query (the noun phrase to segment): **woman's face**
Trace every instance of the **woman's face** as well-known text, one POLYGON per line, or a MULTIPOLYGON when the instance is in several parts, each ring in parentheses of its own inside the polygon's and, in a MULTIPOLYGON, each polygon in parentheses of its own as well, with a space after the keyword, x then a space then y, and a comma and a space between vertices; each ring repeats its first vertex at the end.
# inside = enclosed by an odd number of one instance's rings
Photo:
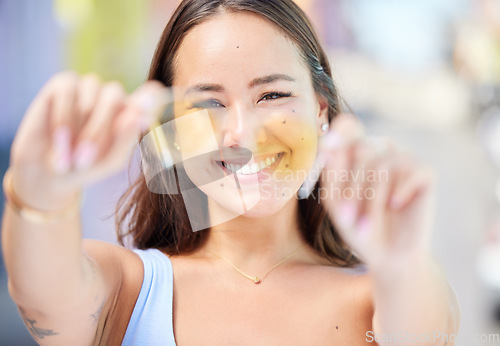
POLYGON ((250 217, 261 217, 274 214, 293 198, 314 162, 316 155, 320 124, 327 122, 327 107, 315 93, 310 74, 296 48, 288 38, 265 19, 251 13, 225 13, 211 18, 189 31, 178 50, 174 67, 174 89, 178 100, 183 99, 176 107, 177 142, 183 157, 185 170, 192 182, 207 195, 210 201, 236 215, 244 214, 250 217))

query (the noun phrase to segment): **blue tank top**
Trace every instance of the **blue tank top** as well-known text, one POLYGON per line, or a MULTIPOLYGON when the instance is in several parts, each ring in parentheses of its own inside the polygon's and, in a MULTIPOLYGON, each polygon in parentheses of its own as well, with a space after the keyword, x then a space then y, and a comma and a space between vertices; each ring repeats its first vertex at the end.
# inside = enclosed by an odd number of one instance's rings
POLYGON ((174 336, 173 325, 173 273, 172 264, 169 258, 159 250, 155 249, 149 249, 145 250, 133 250, 142 258, 144 269, 144 276, 142 286, 127 328, 122 344, 126 346, 132 345, 163 346, 171 346, 176 345, 174 336))

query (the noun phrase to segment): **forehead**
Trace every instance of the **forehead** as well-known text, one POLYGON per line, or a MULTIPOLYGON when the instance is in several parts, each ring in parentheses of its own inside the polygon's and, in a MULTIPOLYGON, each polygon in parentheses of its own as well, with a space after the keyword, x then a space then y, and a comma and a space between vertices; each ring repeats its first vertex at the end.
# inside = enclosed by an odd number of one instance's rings
POLYGON ((298 77, 307 72, 302 59, 292 41, 281 31, 266 19, 248 12, 227 12, 215 16, 196 26, 188 32, 177 52, 174 76, 174 84, 192 83, 194 79, 199 80, 199 78, 225 75, 229 78, 234 75, 243 78, 253 78, 257 76, 278 73, 294 74, 298 77))

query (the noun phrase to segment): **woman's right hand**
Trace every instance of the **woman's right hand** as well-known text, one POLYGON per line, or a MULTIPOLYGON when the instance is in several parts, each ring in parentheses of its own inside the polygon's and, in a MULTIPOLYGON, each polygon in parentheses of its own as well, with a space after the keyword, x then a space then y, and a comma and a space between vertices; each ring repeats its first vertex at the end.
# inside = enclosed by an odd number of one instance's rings
POLYGON ((120 170, 130 158, 134 146, 141 132, 147 129, 154 120, 154 111, 159 105, 164 87, 161 83, 154 81, 147 82, 130 95, 126 94, 121 85, 116 82, 102 84, 95 75, 80 76, 72 72, 64 72, 53 76, 41 90, 28 109, 14 140, 11 152, 11 169, 14 170, 13 189, 20 199, 33 208, 49 211, 64 209, 73 201, 78 191, 86 185, 104 178, 120 170))

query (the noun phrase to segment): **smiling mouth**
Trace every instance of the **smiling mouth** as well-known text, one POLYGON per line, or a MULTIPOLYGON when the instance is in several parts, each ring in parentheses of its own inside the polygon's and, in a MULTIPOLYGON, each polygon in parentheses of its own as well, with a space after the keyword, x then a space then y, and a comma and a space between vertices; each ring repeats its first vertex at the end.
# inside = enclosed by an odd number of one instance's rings
POLYGON ((273 155, 267 156, 255 161, 254 163, 248 163, 244 165, 223 161, 217 161, 217 164, 222 167, 229 172, 244 175, 249 175, 258 173, 263 170, 271 166, 280 159, 283 155, 283 153, 279 153, 273 155))

